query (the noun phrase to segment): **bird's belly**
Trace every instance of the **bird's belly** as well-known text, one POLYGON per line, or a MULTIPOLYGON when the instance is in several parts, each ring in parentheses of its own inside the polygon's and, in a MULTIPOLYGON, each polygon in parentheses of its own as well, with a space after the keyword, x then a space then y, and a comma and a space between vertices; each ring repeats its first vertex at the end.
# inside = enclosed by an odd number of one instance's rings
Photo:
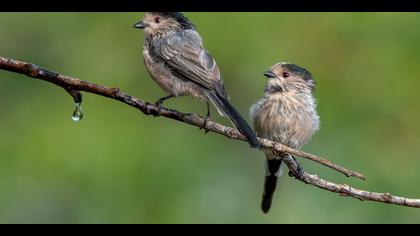
POLYGON ((315 112, 309 111, 304 112, 303 110, 297 109, 295 111, 285 112, 279 112, 277 108, 275 112, 263 112, 262 115, 255 117, 255 128, 258 136, 272 140, 286 145, 293 148, 300 148, 309 141, 311 137, 318 128, 318 118, 315 112))

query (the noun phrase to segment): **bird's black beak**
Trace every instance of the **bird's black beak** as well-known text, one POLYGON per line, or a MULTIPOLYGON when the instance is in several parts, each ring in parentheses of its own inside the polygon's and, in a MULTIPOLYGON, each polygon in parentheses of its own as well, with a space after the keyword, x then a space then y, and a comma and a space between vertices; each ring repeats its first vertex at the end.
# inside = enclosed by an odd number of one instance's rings
POLYGON ((265 71, 264 74, 266 77, 270 78, 274 78, 277 76, 271 71, 265 71))
POLYGON ((144 29, 146 26, 146 24, 142 21, 139 22, 133 25, 134 28, 140 29, 144 29))

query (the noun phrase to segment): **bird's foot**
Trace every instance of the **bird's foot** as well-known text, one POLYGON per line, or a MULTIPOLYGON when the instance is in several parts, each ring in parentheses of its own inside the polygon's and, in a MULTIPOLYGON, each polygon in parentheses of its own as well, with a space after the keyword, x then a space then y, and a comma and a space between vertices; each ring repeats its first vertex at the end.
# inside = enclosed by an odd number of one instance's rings
POLYGON ((152 115, 155 117, 161 116, 160 115, 162 108, 162 107, 161 103, 156 103, 154 104, 157 108, 157 112, 154 112, 152 115))
POLYGON ((161 108, 162 108, 162 105, 164 100, 161 98, 162 99, 158 99, 154 104, 156 107, 161 108))
POLYGON ((206 135, 209 131, 208 126, 208 122, 211 121, 211 116, 207 115, 204 119, 203 126, 199 128, 201 129, 204 129, 206 135))
POLYGON ((211 122, 211 117, 210 116, 206 116, 204 120, 204 123, 203 128, 205 132, 206 135, 209 131, 208 127, 207 129, 208 123, 210 120, 211 122))
POLYGON ((207 113, 205 118, 204 121, 203 129, 205 130, 205 134, 206 134, 210 131, 209 130, 207 127, 209 121, 211 121, 210 105, 209 101, 207 101, 207 113))
POLYGON ((163 108, 162 103, 163 105, 163 102, 174 97, 174 95, 169 95, 164 97, 163 97, 157 100, 154 104, 158 109, 158 110, 157 114, 153 114, 155 117, 160 115, 161 111, 163 108))
POLYGON ((158 100, 153 104, 157 107, 157 113, 154 113, 153 116, 155 117, 160 116, 161 110, 162 112, 163 107, 162 105, 164 100, 160 99, 158 100))
POLYGON ((297 179, 303 179, 303 175, 304 171, 302 167, 298 161, 293 157, 292 157, 295 161, 296 165, 297 163, 296 169, 293 169, 289 170, 288 175, 291 177, 295 177, 297 179))

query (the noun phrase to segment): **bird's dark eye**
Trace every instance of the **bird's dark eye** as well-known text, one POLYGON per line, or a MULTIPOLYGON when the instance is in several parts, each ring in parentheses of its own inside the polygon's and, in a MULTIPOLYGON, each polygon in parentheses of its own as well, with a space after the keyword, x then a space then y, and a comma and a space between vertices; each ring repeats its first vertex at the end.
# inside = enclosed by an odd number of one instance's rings
POLYGON ((287 78, 291 75, 287 72, 283 72, 283 74, 282 74, 284 78, 287 78))
POLYGON ((155 23, 160 23, 161 22, 161 18, 159 17, 155 17, 154 20, 155 23))

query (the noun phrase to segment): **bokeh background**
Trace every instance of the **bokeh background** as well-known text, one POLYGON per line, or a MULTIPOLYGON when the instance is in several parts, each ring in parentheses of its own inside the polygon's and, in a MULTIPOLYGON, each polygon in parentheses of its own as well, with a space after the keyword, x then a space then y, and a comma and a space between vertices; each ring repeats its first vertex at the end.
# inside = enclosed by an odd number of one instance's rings
MULTIPOLYGON (((227 139, 172 120, 143 115, 138 111, 115 101, 84 93, 84 119, 76 124, 70 119, 75 106, 71 98, 61 88, 16 74, 0 71, 0 223, 420 223, 420 210, 348 198, 304 184, 286 176, 280 180, 270 215, 262 214, 259 207, 262 190, 264 157, 261 152, 249 149, 246 143, 227 139)), ((420 198, 420 13, 185 13, 197 25, 207 48, 217 60, 233 104, 249 120, 248 109, 263 93, 265 82, 262 72, 278 61, 293 62, 310 70, 317 82, 318 110, 322 120, 321 129, 304 149, 366 175, 367 181, 347 178, 322 166, 300 159, 305 169, 326 179, 364 189, 420 198)), ((131 27, 144 13, 0 13, 0 55, 31 62, 61 73, 108 86, 115 86, 130 94, 152 102, 165 94, 149 78, 142 61, 141 52, 143 33, 131 27)), ((205 113, 205 104, 189 97, 169 101, 165 105, 187 112, 205 113)), ((230 126, 226 119, 217 116, 213 108, 214 120, 230 126)))

